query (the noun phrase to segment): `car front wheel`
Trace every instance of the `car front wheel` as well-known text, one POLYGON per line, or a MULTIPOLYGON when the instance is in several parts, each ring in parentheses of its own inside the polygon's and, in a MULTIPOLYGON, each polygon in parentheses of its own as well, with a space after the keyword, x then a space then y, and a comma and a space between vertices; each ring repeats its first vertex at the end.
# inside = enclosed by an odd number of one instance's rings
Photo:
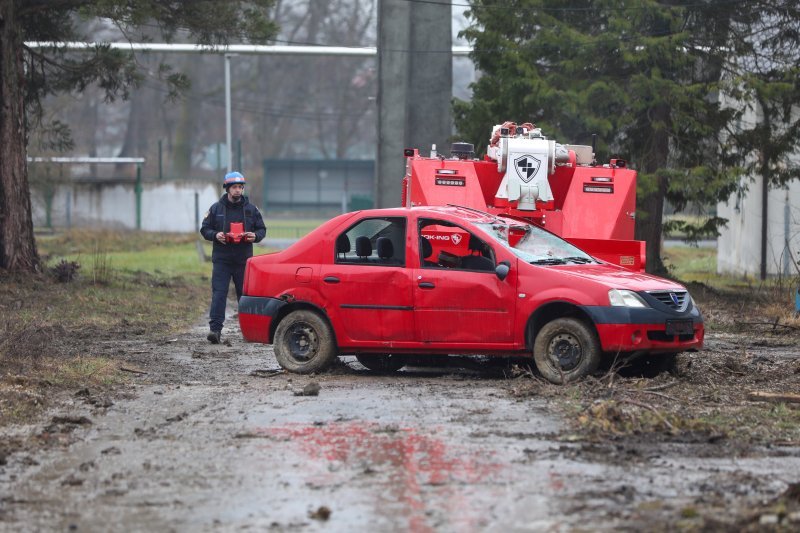
POLYGON ((292 372, 306 374, 321 371, 328 367, 337 355, 337 351, 332 330, 327 321, 317 313, 309 310, 299 310, 290 313, 279 324, 276 330, 274 340, 274 350, 276 358, 281 367, 292 372))
POLYGON ((598 339, 592 328, 580 320, 572 318, 560 318, 547 323, 537 334, 534 345, 534 358, 538 369, 544 378, 551 382, 560 384, 575 381, 591 373, 598 367, 600 360, 600 351, 598 339))
POLYGON ((388 354, 382 354, 380 355, 355 355, 358 362, 369 370, 382 373, 388 373, 398 371, 405 365, 407 360, 404 355, 388 354))

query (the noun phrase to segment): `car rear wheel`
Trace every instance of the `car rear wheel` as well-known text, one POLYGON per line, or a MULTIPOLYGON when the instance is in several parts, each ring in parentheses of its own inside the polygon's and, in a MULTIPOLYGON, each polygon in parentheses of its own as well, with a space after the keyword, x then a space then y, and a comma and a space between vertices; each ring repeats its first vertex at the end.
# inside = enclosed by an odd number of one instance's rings
POLYGON ((317 313, 309 310, 299 310, 290 313, 279 324, 276 330, 274 340, 274 349, 276 358, 281 367, 292 372, 306 374, 321 371, 328 367, 337 355, 337 351, 332 330, 327 321, 317 313))
POLYGON ((600 351, 598 339, 592 328, 580 320, 572 318, 559 318, 548 323, 539 331, 534 344, 534 358, 538 369, 544 378, 551 382, 560 384, 574 381, 591 373, 598 367, 600 360, 600 351))
POLYGON ((376 372, 386 373, 398 371, 405 365, 407 360, 404 355, 390 354, 380 354, 378 355, 356 355, 357 361, 369 370, 376 372))

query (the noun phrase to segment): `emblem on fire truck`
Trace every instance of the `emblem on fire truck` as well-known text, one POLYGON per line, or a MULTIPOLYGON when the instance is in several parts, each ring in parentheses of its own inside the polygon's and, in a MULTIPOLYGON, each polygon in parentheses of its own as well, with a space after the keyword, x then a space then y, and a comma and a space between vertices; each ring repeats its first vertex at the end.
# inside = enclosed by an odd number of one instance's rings
POLYGON ((453 234, 451 238, 453 243, 457 245, 460 243, 462 237, 458 234, 453 234))
POLYGON ((541 165, 541 160, 528 154, 529 155, 522 155, 514 160, 514 166, 517 173, 521 180, 526 183, 529 183, 538 171, 541 165))

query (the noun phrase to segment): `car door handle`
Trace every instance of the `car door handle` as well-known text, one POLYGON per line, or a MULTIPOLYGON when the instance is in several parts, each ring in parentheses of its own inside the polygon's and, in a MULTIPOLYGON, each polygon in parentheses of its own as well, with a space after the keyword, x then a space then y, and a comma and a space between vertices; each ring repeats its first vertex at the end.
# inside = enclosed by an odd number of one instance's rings
POLYGON ((430 289, 435 288, 435 284, 431 282, 419 282, 418 285, 421 288, 426 289, 430 289))
POLYGON ((340 282, 340 278, 333 276, 326 276, 323 280, 324 282, 332 284, 335 284, 340 282))

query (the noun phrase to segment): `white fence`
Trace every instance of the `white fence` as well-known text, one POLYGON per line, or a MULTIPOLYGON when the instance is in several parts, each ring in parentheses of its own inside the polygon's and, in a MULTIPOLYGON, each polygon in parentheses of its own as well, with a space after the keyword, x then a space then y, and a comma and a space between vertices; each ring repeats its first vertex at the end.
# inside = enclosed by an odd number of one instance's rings
MULTIPOLYGON (((54 227, 85 227, 137 229, 158 232, 193 232, 198 228, 207 210, 223 193, 222 187, 206 182, 178 181, 163 182, 143 182, 138 201, 135 182, 105 182, 101 183, 79 182, 57 186, 50 201, 50 225, 54 227)), ((32 198, 34 226, 47 227, 48 219, 46 194, 34 190, 32 198)))

